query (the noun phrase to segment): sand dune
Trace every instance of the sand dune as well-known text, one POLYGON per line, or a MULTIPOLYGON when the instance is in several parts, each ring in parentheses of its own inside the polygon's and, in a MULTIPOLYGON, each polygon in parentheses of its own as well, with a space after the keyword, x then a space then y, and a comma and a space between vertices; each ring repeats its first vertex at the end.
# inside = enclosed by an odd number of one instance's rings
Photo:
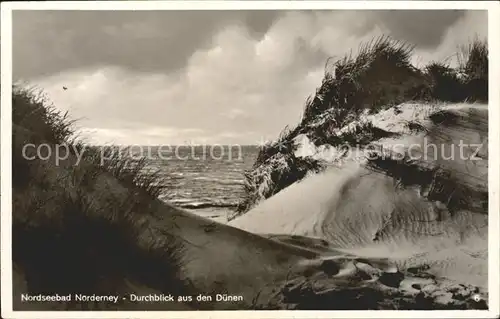
MULTIPOLYGON (((445 144, 447 157, 450 149, 454 148, 457 155, 452 159, 446 159, 441 152, 429 153, 428 157, 411 164, 429 170, 439 168, 452 182, 454 189, 449 192, 448 203, 437 199, 441 194, 434 189, 440 187, 443 195, 449 185, 436 185, 435 180, 426 182, 424 174, 420 175, 423 182, 403 187, 383 169, 375 170, 366 167, 365 162, 351 161, 339 167, 332 167, 325 172, 312 176, 290 186, 228 224, 254 233, 279 234, 314 237, 322 244, 319 250, 323 256, 338 255, 339 251, 349 254, 371 258, 388 258, 400 269, 424 267, 427 273, 446 278, 460 284, 474 285, 483 292, 487 292, 487 205, 487 196, 487 166, 487 109, 481 105, 460 105, 441 111, 423 123, 427 128, 427 133, 412 141, 423 143, 434 143, 439 149, 445 144), (478 153, 481 159, 475 162, 458 156, 460 142, 467 146, 462 148, 468 157, 478 148, 472 144, 482 144, 482 149, 478 153)), ((403 136, 399 142, 407 143, 408 139, 403 136)), ((310 246, 305 239, 302 244, 310 246)))
MULTIPOLYGON (((166 242, 173 241, 181 244, 179 277, 189 283, 189 293, 194 296, 198 293, 209 294, 224 293, 244 297, 241 302, 183 303, 151 303, 147 304, 129 303, 120 304, 118 309, 182 310, 195 309, 346 309, 389 309, 484 308, 484 303, 471 303, 471 296, 477 292, 474 287, 467 285, 461 286, 449 281, 438 279, 424 271, 409 272, 407 268, 398 272, 393 261, 380 256, 367 258, 337 250, 329 243, 323 252, 316 248, 323 243, 313 239, 282 236, 278 238, 267 238, 206 219, 168 205, 160 201, 148 204, 150 213, 141 216, 135 245, 146 251, 152 246, 167 249, 166 242)), ((112 286, 123 294, 169 293, 173 283, 168 276, 163 281, 157 270, 166 260, 151 264, 146 255, 135 259, 142 266, 135 271, 124 265, 115 265, 113 269, 121 275, 117 278, 110 278, 112 286), (144 271, 149 270, 150 278, 144 278, 144 271)), ((108 176, 103 175, 96 180, 95 192, 87 194, 94 199, 94 205, 104 205, 108 196, 113 196, 115 200, 128 194, 108 176)), ((14 297, 23 292, 33 292, 30 269, 23 269, 23 260, 14 260, 17 277, 14 289, 14 297)), ((16 302, 16 310, 59 308, 65 305, 34 304, 16 302)), ((72 262, 65 256, 60 256, 61 268, 72 262)), ((47 171, 65 170, 58 167, 46 167, 47 171)), ((56 292, 49 287, 45 287, 46 291, 56 292)), ((71 185, 66 185, 67 190, 71 192, 71 185)), ((134 251, 133 245, 127 248, 134 251)))
MULTIPOLYGON (((104 170, 96 170, 89 161, 74 167, 75 158, 71 157, 56 165, 53 159, 29 162, 29 170, 40 182, 16 185, 13 201, 13 249, 15 277, 14 296, 16 309, 78 308, 83 305, 19 303, 20 293, 64 293, 82 291, 126 294, 172 293, 177 295, 226 294, 243 297, 237 302, 126 303, 105 306, 114 309, 188 310, 195 309, 448 309, 485 308, 487 267, 487 217, 477 195, 487 190, 484 164, 470 171, 466 162, 443 162, 444 169, 462 185, 460 196, 471 195, 455 207, 429 197, 441 195, 435 191, 436 185, 401 185, 389 170, 368 168, 366 163, 352 162, 310 177, 285 189, 227 225, 203 218, 147 196, 104 170), (476 294, 482 296, 480 303, 473 299, 476 294), (460 176, 473 176, 469 180, 460 176)), ((446 124, 447 130, 437 130, 431 135, 437 138, 441 132, 453 137, 462 123, 479 124, 472 115, 485 113, 468 111, 467 115, 446 124)), ((19 144, 29 132, 18 129, 14 143, 19 144)), ((100 308, 104 305, 86 305, 87 308, 100 308)), ((480 133, 463 136, 484 137, 480 133)))

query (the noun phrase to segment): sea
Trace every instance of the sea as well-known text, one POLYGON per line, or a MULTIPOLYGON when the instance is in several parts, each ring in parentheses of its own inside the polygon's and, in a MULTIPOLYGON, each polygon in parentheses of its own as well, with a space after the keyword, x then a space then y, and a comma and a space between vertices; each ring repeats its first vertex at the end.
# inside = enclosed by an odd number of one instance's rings
POLYGON ((145 158, 147 163, 145 170, 156 171, 162 179, 162 183, 166 186, 159 198, 174 205, 188 210, 196 214, 222 222, 226 222, 229 215, 234 211, 244 195, 244 171, 252 167, 259 151, 259 146, 247 145, 243 146, 235 145, 181 145, 165 147, 148 146, 146 151, 142 148, 141 155, 145 158))

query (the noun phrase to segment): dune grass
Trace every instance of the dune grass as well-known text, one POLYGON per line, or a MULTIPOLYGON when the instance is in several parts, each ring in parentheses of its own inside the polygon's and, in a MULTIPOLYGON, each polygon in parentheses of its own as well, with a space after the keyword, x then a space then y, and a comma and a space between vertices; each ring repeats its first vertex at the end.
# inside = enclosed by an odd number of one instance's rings
POLYGON ((304 111, 303 122, 307 123, 323 112, 330 109, 335 113, 333 117, 339 127, 348 122, 360 112, 365 109, 376 111, 379 107, 394 105, 406 101, 418 98, 422 90, 423 81, 422 72, 413 66, 410 61, 413 51, 413 47, 406 43, 393 40, 388 37, 383 36, 361 45, 357 53, 351 53, 333 63, 331 67, 332 71, 327 71, 320 87, 316 92, 315 96, 308 101, 304 111))
MULTIPOLYGON (((97 171, 110 173, 123 183, 137 188, 155 198, 164 191, 166 187, 158 171, 145 171, 146 163, 145 158, 134 158, 124 155, 128 150, 111 146, 104 146, 98 147, 86 144, 79 140, 74 127, 75 120, 71 119, 67 112, 62 112, 56 109, 42 92, 33 88, 29 89, 16 86, 13 89, 13 164, 26 165, 26 159, 22 157, 24 145, 31 144, 67 145, 71 155, 76 155, 75 150, 83 153, 85 161, 92 163, 97 171)), ((17 174, 12 180, 18 182, 24 180, 17 174)), ((23 169, 12 169, 15 173, 23 174, 23 169)))
MULTIPOLYGON (((13 264, 22 272, 26 282, 26 291, 35 294, 58 294, 63 295, 71 293, 98 294, 114 294, 126 291, 128 281, 142 283, 159 290, 177 294, 185 294, 190 284, 180 277, 182 243, 167 233, 144 235, 153 230, 148 223, 151 216, 155 199, 164 190, 158 174, 144 171, 145 160, 133 160, 121 156, 113 150, 91 147, 77 141, 74 134, 73 125, 67 114, 59 112, 37 91, 14 87, 12 100, 13 104, 13 264), (24 155, 32 156, 34 151, 30 150, 23 155, 23 146, 31 143, 37 146, 47 144, 53 152, 56 145, 69 145, 69 158, 56 166, 53 158, 28 160, 24 155), (74 152, 84 148, 85 152, 81 163, 75 166, 74 152), (101 154, 108 156, 101 164, 101 154)), ((86 303, 82 305, 70 304, 61 305, 69 309, 90 308, 98 306, 86 303)), ((112 308, 121 305, 100 305, 112 308)))
MULTIPOLYGON (((314 95, 306 99, 302 120, 294 129, 286 128, 275 142, 260 151, 253 166, 246 174, 245 189, 246 195, 242 200, 237 215, 243 213, 260 201, 308 175, 304 173, 295 174, 303 168, 305 163, 313 159, 296 159, 294 155, 294 138, 303 133, 317 146, 324 145, 365 145, 373 141, 394 135, 375 127, 369 123, 358 122, 361 114, 373 113, 407 102, 416 101, 424 103, 447 102, 488 102, 488 49, 487 42, 476 38, 470 44, 460 47, 457 54, 458 66, 453 67, 447 62, 433 61, 421 69, 416 67, 410 62, 415 49, 412 45, 383 36, 362 44, 356 53, 351 52, 341 59, 334 61, 329 60, 322 83, 314 95), (281 175, 266 167, 276 167, 275 161, 283 161, 283 157, 289 165, 294 165, 298 167, 283 167, 281 175), (338 133, 349 123, 355 123, 354 128, 338 133), (271 172, 279 178, 270 176, 271 172), (284 144, 288 147, 278 147, 284 144)), ((312 165, 312 170, 321 169, 321 165, 312 165)), ((410 126, 418 131, 419 127, 410 126)))

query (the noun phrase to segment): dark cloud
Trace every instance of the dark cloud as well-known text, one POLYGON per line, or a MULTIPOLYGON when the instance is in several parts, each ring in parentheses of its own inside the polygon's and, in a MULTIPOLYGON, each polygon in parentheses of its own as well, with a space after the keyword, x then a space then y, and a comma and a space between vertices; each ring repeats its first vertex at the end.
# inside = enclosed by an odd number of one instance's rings
MULTIPOLYGON (((169 73, 183 68, 188 60, 195 51, 206 48, 212 44, 213 35, 230 24, 238 24, 246 27, 250 37, 260 40, 285 11, 262 11, 47 11, 13 11, 13 51, 14 77, 18 79, 48 75, 69 69, 105 65, 118 65, 137 71, 169 73)), ((381 11, 360 11, 353 21, 349 21, 345 27, 354 36, 361 36, 368 33, 377 26, 381 27, 394 38, 407 41, 422 49, 432 49, 440 44, 448 28, 464 16, 465 11, 435 10, 383 10, 381 11)), ((326 55, 319 52, 305 52, 313 48, 304 47, 299 42, 297 56, 302 58, 307 66, 309 57, 313 63, 317 63, 316 59, 326 59, 326 55)), ((330 11, 332 20, 344 13, 341 11, 330 11)), ((318 11, 308 11, 313 15, 318 11)))
POLYGON ((17 79, 50 74, 67 69, 97 65, 119 65, 140 71, 154 71, 167 72, 182 68, 192 53, 210 45, 213 35, 221 28, 230 23, 243 23, 248 29, 250 35, 259 38, 266 32, 280 12, 274 11, 125 11, 120 12, 110 11, 15 11, 13 15, 13 52, 14 74, 17 79))
POLYGON ((77 118, 82 132, 103 144, 108 142, 153 144, 185 142, 186 138, 207 139, 215 143, 254 143, 262 136, 274 138, 285 125, 295 125, 302 114, 305 99, 322 83, 326 57, 340 58, 350 51, 356 51, 360 44, 384 33, 417 45, 419 64, 448 57, 474 33, 487 34, 487 16, 474 12, 438 11, 360 11, 325 10, 321 11, 256 11, 122 12, 24 12, 14 14, 14 73, 31 78, 30 82, 44 90, 57 107, 77 118))
POLYGON ((437 47, 442 41, 449 27, 465 16, 466 10, 384 10, 382 11, 371 11, 368 16, 367 23, 358 32, 364 32, 376 25, 382 26, 389 31, 389 35, 396 39, 406 41, 422 49, 432 49, 437 47))

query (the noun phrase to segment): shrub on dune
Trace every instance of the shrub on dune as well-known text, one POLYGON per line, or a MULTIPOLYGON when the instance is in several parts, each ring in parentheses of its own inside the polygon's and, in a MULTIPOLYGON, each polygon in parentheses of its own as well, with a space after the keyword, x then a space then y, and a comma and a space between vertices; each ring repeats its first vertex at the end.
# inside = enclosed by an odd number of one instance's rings
POLYGON ((463 47, 459 60, 459 69, 464 76, 463 81, 465 88, 467 99, 474 101, 487 102, 488 100, 488 69, 489 65, 488 60, 488 46, 486 41, 482 41, 476 38, 474 41, 463 47))
POLYGON ((363 110, 368 109, 373 112, 382 107, 386 107, 417 98, 423 83, 422 72, 413 66, 410 61, 414 48, 406 43, 393 40, 387 37, 381 37, 362 45, 356 55, 350 54, 332 64, 333 71, 326 71, 323 81, 314 98, 310 99, 306 105, 303 118, 303 123, 312 120, 320 114, 327 110, 334 112, 334 118, 339 127, 348 122, 363 110))
POLYGON ((463 101, 466 95, 462 88, 462 87, 457 70, 443 63, 436 62, 432 62, 425 67, 424 71, 428 78, 429 83, 429 87, 428 91, 429 97, 433 99, 454 102, 463 101))
POLYGON ((424 69, 424 73, 427 78, 428 94, 427 98, 441 101, 456 102, 461 102, 466 100, 470 102, 488 102, 488 49, 486 41, 481 41, 476 38, 469 44, 461 47, 458 55, 458 66, 453 68, 449 64, 441 62, 430 62, 424 69))

